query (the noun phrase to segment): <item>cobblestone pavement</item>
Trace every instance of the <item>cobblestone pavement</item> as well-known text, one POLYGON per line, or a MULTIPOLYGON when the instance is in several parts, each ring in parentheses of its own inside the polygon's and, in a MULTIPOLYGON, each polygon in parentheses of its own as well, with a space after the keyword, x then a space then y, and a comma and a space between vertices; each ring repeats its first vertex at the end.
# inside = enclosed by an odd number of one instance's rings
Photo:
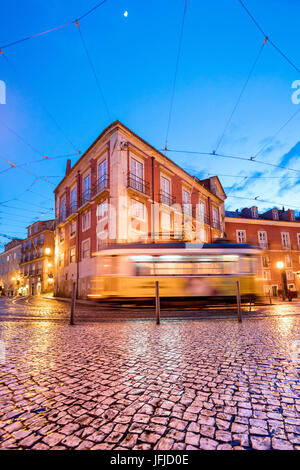
MULTIPOLYGON (((33 297, 18 297, 12 298, 0 297, 0 321, 37 320, 41 321, 50 320, 68 322, 70 317, 70 302, 35 296, 33 297)), ((147 319, 152 321, 155 315, 154 308, 148 305, 141 308, 129 308, 116 309, 96 302, 78 301, 76 305, 76 312, 75 319, 77 322, 88 321, 101 321, 147 319)), ((237 315, 236 306, 224 307, 214 307, 209 309, 205 307, 197 308, 172 308, 168 310, 162 309, 161 314, 162 318, 166 318, 215 319, 236 319, 237 315)), ((251 311, 248 304, 243 306, 243 316, 246 318, 263 318, 272 316, 277 317, 300 315, 300 302, 298 299, 291 302, 280 302, 276 304, 263 306, 251 306, 251 311)))
POLYGON ((0 369, 0 449, 204 449, 300 449, 300 366, 297 354, 300 337, 300 318, 295 315, 260 319, 247 319, 241 325, 234 321, 186 321, 163 321, 159 327, 150 321, 108 322, 70 326, 64 322, 44 321, 1 321, 0 326, 0 337, 6 349, 6 358, 3 354, 0 369))

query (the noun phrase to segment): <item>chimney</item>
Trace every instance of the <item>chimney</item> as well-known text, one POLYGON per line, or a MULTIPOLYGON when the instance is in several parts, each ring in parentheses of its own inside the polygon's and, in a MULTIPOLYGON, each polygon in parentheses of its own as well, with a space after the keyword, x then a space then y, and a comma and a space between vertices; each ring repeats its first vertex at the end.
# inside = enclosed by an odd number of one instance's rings
POLYGON ((71 161, 69 158, 67 161, 65 176, 68 176, 71 171, 71 161))

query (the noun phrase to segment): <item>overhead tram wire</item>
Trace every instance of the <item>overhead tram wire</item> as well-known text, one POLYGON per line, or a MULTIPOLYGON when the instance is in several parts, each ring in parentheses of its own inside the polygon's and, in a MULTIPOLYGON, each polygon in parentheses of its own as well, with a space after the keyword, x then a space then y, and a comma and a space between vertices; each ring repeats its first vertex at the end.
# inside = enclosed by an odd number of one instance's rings
MULTIPOLYGON (((38 37, 66 27, 75 24, 76 19, 74 19, 68 22, 52 28, 36 34, 32 35, 26 37, 0 46, 0 50, 4 51, 3 50, 16 45, 38 37)), ((99 3, 89 10, 80 16, 79 15, 78 20, 80 20, 84 18, 89 15, 109 0, 103 0, 103 1, 99 3)))
POLYGON ((260 47, 259 51, 256 57, 254 62, 251 67, 250 71, 244 84, 239 95, 231 113, 226 123, 225 127, 221 136, 213 152, 217 152, 224 138, 228 128, 237 109, 239 105, 244 94, 248 84, 253 74, 257 64, 261 56, 265 46, 268 40, 268 37, 265 37, 265 39, 263 43, 260 47))
MULTIPOLYGON (((284 177, 282 176, 248 176, 244 174, 237 175, 225 174, 220 174, 218 171, 217 176, 220 177, 240 178, 246 177, 249 179, 281 179, 284 177)), ((189 168, 183 165, 183 169, 188 172, 197 172, 198 170, 194 168, 189 168)), ((299 177, 297 176, 284 176, 285 179, 299 179, 299 177)), ((208 176, 206 177, 215 176, 215 174, 213 173, 206 173, 204 174, 208 176)), ((197 173, 195 176, 197 177, 197 173)), ((199 179, 201 180, 201 176, 199 179)))
POLYGON ((243 8, 256 26, 259 31, 265 36, 263 37, 268 37, 269 42, 273 47, 289 64, 292 67, 300 74, 300 70, 298 66, 280 49, 272 40, 269 35, 265 32, 251 12, 249 10, 245 4, 242 0, 238 0, 238 1, 243 8))
POLYGON ((300 170, 299 170, 292 168, 285 167, 281 165, 278 165, 263 161, 254 159, 253 157, 248 158, 239 156, 227 155, 212 152, 190 151, 183 150, 167 149, 162 149, 161 151, 165 150, 165 151, 169 152, 178 153, 183 153, 188 154, 208 156, 225 158, 238 160, 250 162, 273 167, 282 169, 288 171, 292 171, 300 174, 300 170))
MULTIPOLYGON (((11 170, 15 168, 19 168, 32 164, 40 163, 45 161, 49 161, 57 159, 74 157, 78 155, 77 153, 75 154, 71 154, 56 156, 53 157, 46 155, 42 159, 26 162, 19 164, 18 165, 11 162, 7 159, 1 158, 11 165, 10 167, 0 171, 0 174, 4 173, 11 170)), ((47 178, 53 177, 55 176, 48 176, 47 178)), ((61 176, 56 176, 59 177, 61 176)))
POLYGON ((227 197, 233 198, 246 200, 258 202, 263 203, 271 204, 278 207, 282 206, 282 207, 284 206, 298 210, 300 210, 300 206, 295 206, 285 202, 277 202, 266 200, 260 199, 259 197, 253 198, 238 196, 231 195, 227 197))
POLYGON ((75 23, 79 32, 79 33, 83 47, 87 57, 90 67, 96 83, 100 96, 105 108, 109 120, 111 120, 111 116, 102 88, 94 65, 90 54, 88 50, 86 42, 84 38, 79 24, 79 20, 75 19, 75 23))
POLYGON ((266 149, 270 144, 281 132, 300 112, 300 107, 297 111, 292 114, 292 115, 279 129, 271 138, 267 143, 263 145, 260 149, 252 158, 254 159, 266 149))
POLYGON ((185 0, 185 2, 183 14, 181 27, 179 39, 177 56, 175 70, 171 96, 169 112, 168 119, 166 135, 165 146, 165 150, 167 150, 168 140, 169 133, 173 108, 177 79, 180 58, 182 45, 183 36, 185 20, 187 8, 187 0, 185 0))

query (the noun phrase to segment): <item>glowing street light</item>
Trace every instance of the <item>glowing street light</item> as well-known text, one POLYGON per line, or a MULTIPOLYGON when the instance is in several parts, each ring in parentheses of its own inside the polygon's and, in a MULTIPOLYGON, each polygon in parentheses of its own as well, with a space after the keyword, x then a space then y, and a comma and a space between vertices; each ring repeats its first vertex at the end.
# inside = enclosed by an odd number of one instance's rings
POLYGON ((48 255, 50 255, 51 251, 50 248, 46 248, 45 250, 45 254, 48 255))
POLYGON ((286 273, 284 268, 285 266, 283 262, 282 261, 278 261, 277 264, 277 268, 280 269, 281 273, 282 292, 282 300, 285 301, 286 297, 289 297, 289 300, 291 300, 290 296, 288 294, 287 280, 286 273))

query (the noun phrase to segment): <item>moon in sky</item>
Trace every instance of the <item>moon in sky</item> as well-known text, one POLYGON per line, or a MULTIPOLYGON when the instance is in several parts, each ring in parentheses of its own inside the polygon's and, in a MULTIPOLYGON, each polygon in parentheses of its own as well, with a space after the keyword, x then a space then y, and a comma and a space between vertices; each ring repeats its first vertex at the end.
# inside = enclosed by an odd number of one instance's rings
POLYGON ((127 17, 128 15, 128 11, 125 11, 124 13, 124 17, 127 17))

